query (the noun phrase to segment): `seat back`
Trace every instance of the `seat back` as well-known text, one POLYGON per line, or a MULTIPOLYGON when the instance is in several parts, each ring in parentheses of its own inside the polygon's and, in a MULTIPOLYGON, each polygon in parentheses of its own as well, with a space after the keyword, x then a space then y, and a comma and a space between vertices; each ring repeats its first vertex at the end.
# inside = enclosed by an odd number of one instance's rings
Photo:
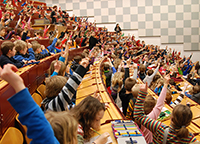
POLYGON ((43 84, 42 84, 37 88, 37 92, 41 95, 42 99, 45 99, 46 98, 45 94, 46 86, 43 84))
POLYGON ((4 134, 1 140, 0 139, 0 144, 23 144, 23 136, 22 134, 17 128, 13 127, 9 127, 4 134))
POLYGON ((27 136, 27 127, 24 125, 22 125, 18 118, 19 116, 19 114, 16 115, 16 120, 18 123, 23 134, 24 134, 25 138, 27 144, 31 144, 29 143, 33 140, 31 138, 30 140, 27 136))
POLYGON ((42 98, 39 94, 35 93, 32 95, 32 97, 34 100, 39 106, 40 108, 41 106, 42 98))

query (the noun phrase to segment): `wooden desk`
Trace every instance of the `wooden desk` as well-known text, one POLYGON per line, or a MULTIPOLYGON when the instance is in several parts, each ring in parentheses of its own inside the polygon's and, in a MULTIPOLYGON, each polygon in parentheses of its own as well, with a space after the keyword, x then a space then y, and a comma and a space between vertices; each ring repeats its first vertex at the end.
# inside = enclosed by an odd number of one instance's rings
MULTIPOLYGON (((106 124, 100 127, 102 128, 98 131, 101 135, 102 134, 106 132, 108 132, 109 133, 111 138, 113 142, 112 144, 118 144, 117 141, 114 136, 112 131, 111 124, 112 123, 107 123, 109 124, 106 124)), ((97 136, 99 135, 95 133, 93 136, 95 136, 93 137, 97 136)))

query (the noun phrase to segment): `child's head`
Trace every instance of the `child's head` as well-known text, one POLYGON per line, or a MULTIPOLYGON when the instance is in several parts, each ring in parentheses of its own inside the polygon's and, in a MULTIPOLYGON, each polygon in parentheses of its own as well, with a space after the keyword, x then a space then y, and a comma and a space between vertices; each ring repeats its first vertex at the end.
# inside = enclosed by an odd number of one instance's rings
POLYGON ((41 51, 41 45, 36 41, 31 42, 32 44, 32 48, 35 53, 40 53, 41 51))
POLYGON ((189 92, 192 94, 196 94, 200 92, 200 86, 198 85, 194 85, 196 86, 193 86, 191 90, 189 92))
POLYGON ((144 111, 147 116, 153 109, 156 104, 156 100, 150 95, 146 96, 144 104, 144 111))
POLYGON ((79 64, 81 62, 82 58, 82 57, 78 55, 79 56, 75 56, 74 59, 74 61, 79 64))
POLYGON ((141 64, 139 67, 139 71, 143 73, 144 73, 146 69, 145 65, 141 64))
POLYGON ((187 138, 189 133, 188 129, 185 127, 189 126, 190 123, 192 119, 193 115, 191 110, 190 107, 189 107, 185 105, 180 104, 176 106, 175 106, 172 112, 171 121, 172 126, 176 129, 176 134, 178 138, 187 138))
POLYGON ((125 89, 130 92, 131 92, 132 87, 136 84, 136 80, 132 78, 130 78, 130 77, 126 79, 125 82, 125 89))
POLYGON ((118 93, 121 89, 123 83, 124 73, 122 72, 117 72, 113 75, 112 80, 112 87, 116 87, 114 86, 118 85, 118 91, 117 89, 118 93))
POLYGON ((168 104, 170 104, 172 100, 172 95, 170 90, 168 90, 166 94, 165 102, 168 104))
POLYGON ((120 65, 121 61, 121 59, 117 58, 116 58, 113 64, 114 64, 115 69, 117 70, 119 65, 120 65))
POLYGON ((59 112, 48 111, 45 115, 46 118, 49 122, 50 123, 55 135, 55 136, 59 142, 59 143, 64 144, 72 144, 77 143, 77 132, 78 124, 76 119, 71 115, 67 111, 59 112))
POLYGON ((147 71, 147 75, 150 76, 152 75, 154 71, 150 69, 147 71))
POLYGON ((160 80, 160 75, 158 74, 157 74, 153 77, 153 81, 151 82, 156 82, 159 78, 160 80))
POLYGON ((6 41, 1 44, 1 48, 2 54, 7 55, 11 57, 15 55, 16 51, 14 45, 11 41, 6 41))
POLYGON ((108 62, 104 62, 104 71, 106 71, 110 70, 110 66, 108 62))
POLYGON ((6 28, 5 27, 1 27, 0 30, 0 36, 4 37, 6 33, 6 28))
POLYGON ((135 84, 132 88, 131 90, 132 92, 133 97, 136 98, 137 98, 140 88, 140 84, 135 84))
POLYGON ((105 105, 103 104, 97 99, 91 96, 88 96, 77 105, 69 111, 75 117, 79 124, 83 127, 84 135, 84 139, 88 140, 90 139, 92 134, 91 127, 96 130, 100 130, 101 123, 100 123, 102 118, 103 118, 104 113, 105 109, 105 105))
POLYGON ((21 40, 16 40, 14 43, 16 51, 20 53, 25 55, 27 51, 27 43, 21 40))
MULTIPOLYGON (((58 73, 58 75, 64 76, 63 75, 65 74, 66 66, 62 61, 58 61, 61 63, 61 67, 58 73)), ((52 62, 49 69, 48 70, 48 74, 51 75, 53 74, 54 70, 54 65, 56 62, 56 60, 52 61, 52 62)))
POLYGON ((54 77, 50 77, 46 79, 46 87, 45 94, 47 98, 51 98, 57 96, 62 89, 63 87, 67 82, 68 78, 63 76, 52 76, 54 77))

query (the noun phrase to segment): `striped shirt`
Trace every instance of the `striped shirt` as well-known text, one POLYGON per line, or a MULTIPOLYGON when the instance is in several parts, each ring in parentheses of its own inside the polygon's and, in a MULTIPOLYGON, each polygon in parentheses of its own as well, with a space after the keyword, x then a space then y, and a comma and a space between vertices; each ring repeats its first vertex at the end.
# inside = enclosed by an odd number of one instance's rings
MULTIPOLYGON (((147 94, 146 92, 139 91, 139 94, 136 103, 135 102, 134 115, 135 119, 136 119, 144 126, 150 130, 153 134, 153 143, 156 144, 162 144, 164 136, 164 133, 165 129, 167 126, 162 123, 161 122, 150 118, 144 114, 144 101, 147 94)), ((188 143, 197 141, 195 137, 190 133, 189 134, 187 138, 181 138, 181 139, 176 136, 175 128, 173 128, 170 124, 169 129, 169 130, 167 138, 167 142, 171 144, 174 143, 188 143)))
POLYGON ((60 93, 53 99, 48 103, 45 106, 46 110, 57 111, 65 111, 65 110, 70 102, 78 87, 81 82, 83 77, 85 74, 87 70, 82 66, 80 65, 75 71, 73 74, 68 80, 66 84, 62 89, 60 93))

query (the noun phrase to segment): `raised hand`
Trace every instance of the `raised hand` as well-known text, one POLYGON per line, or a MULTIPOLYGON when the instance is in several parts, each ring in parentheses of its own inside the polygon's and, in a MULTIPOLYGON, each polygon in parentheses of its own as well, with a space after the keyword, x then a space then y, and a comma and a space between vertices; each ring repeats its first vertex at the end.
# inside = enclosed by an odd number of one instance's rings
POLYGON ((134 64, 133 67, 135 69, 137 69, 137 64, 134 64))
POLYGON ((17 72, 18 71, 17 67, 11 64, 7 64, 6 66, 5 64, 3 70, 0 66, 0 78, 6 81, 15 89, 16 93, 20 91, 25 88, 25 86, 23 82, 23 80, 19 75, 14 72, 17 72))
POLYGON ((57 60, 56 61, 54 65, 54 71, 58 73, 60 70, 61 66, 61 62, 57 60))
POLYGON ((100 101, 103 99, 101 97, 98 90, 96 90, 94 94, 94 97, 100 101))
POLYGON ((130 58, 126 61, 128 66, 130 66, 131 62, 131 58, 130 58))
POLYGON ((169 84, 169 80, 171 79, 170 76, 170 74, 168 74, 163 78, 165 79, 165 83, 168 84, 169 84))
POLYGON ((82 59, 82 60, 80 64, 81 65, 86 68, 88 66, 89 62, 90 61, 86 58, 82 59))
POLYGON ((147 92, 148 86, 147 81, 146 84, 141 84, 140 87, 140 91, 145 92, 147 92))

